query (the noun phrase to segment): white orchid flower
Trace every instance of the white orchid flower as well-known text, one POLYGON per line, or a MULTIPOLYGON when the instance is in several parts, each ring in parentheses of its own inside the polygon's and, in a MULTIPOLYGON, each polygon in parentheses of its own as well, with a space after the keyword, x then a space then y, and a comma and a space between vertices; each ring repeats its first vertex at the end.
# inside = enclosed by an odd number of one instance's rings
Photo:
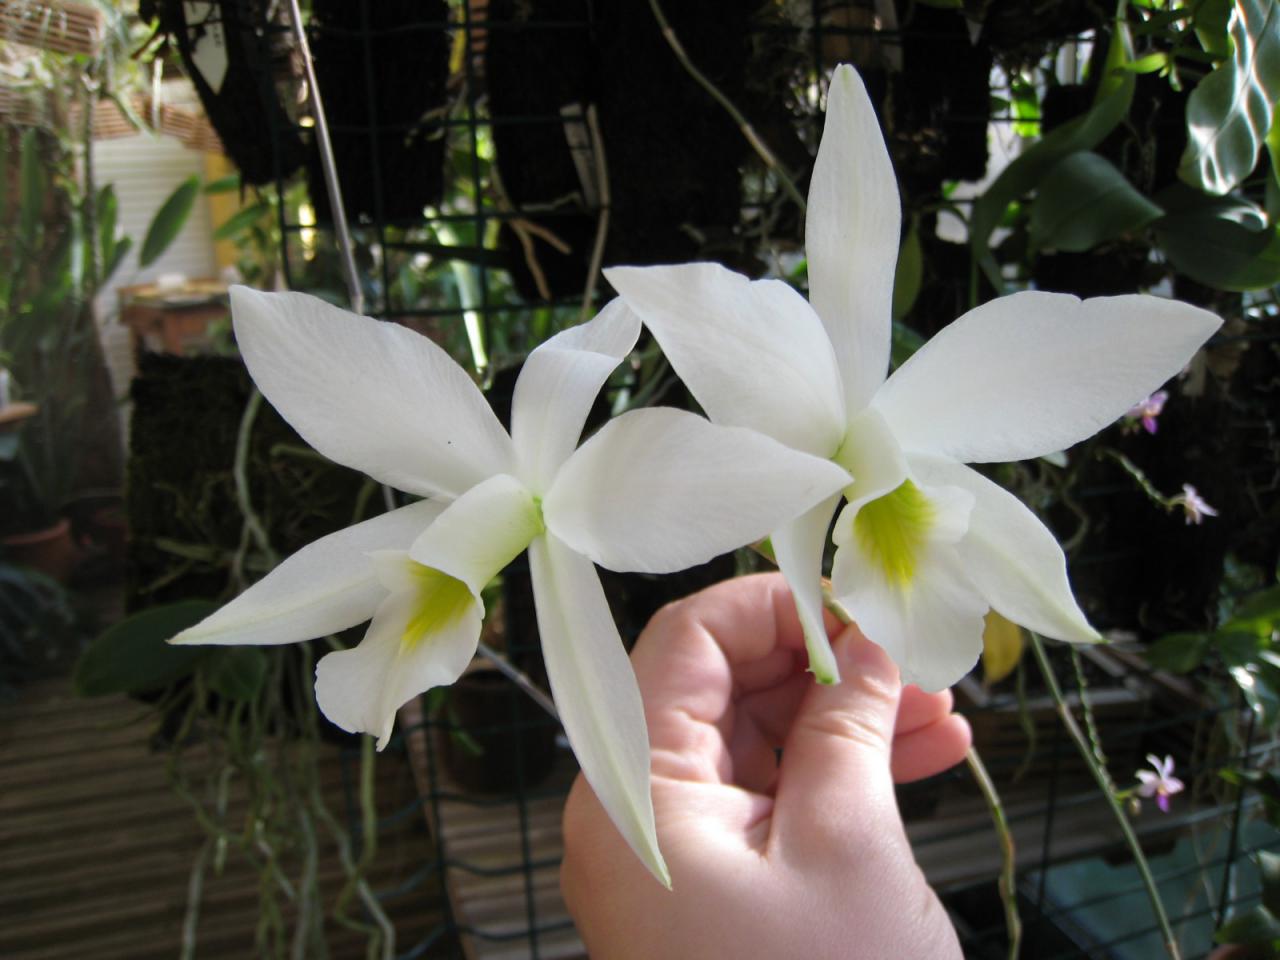
MULTIPOLYGON (((1062 551, 1051 533, 1020 501, 964 464, 1031 458, 1067 448, 1118 418, 1178 371, 1221 322, 1213 314, 1181 303, 1137 295, 1086 300, 1059 294, 1025 291, 982 305, 953 322, 886 380, 890 354, 892 294, 901 216, 896 181, 872 105, 856 71, 842 65, 831 82, 825 129, 811 180, 806 233, 810 303, 780 280, 753 281, 713 264, 610 269, 606 277, 653 332, 673 366, 714 422, 755 428, 796 449, 845 465, 854 478, 835 529, 834 591, 867 636, 891 654, 906 681, 937 691, 969 671, 982 650, 983 617, 988 608, 1049 637, 1080 642, 1099 639, 1072 598, 1062 551)), ((771 534, 775 554, 796 598, 815 675, 822 683, 839 680, 822 622, 819 580, 825 538, 839 500, 838 494, 771 534)))
POLYGON ((579 448, 577 443, 595 396, 638 337, 639 319, 617 299, 592 321, 554 336, 530 354, 515 386, 509 437, 470 378, 437 345, 407 328, 353 315, 310 296, 231 289, 236 338, 255 383, 283 416, 318 452, 392 486, 427 499, 324 537, 296 553, 235 600, 173 640, 178 643, 280 644, 331 634, 373 618, 359 646, 325 656, 317 666, 317 699, 326 717, 347 731, 373 733, 385 747, 399 706, 427 689, 456 680, 476 651, 483 613, 480 589, 528 547, 542 651, 561 720, 585 775, 626 840, 660 880, 670 884, 656 839, 649 787, 649 747, 639 691, 592 562, 617 570, 663 573, 689 567, 753 540, 847 484, 846 471, 749 430, 720 427, 689 413, 665 409, 636 410, 612 420, 579 448))

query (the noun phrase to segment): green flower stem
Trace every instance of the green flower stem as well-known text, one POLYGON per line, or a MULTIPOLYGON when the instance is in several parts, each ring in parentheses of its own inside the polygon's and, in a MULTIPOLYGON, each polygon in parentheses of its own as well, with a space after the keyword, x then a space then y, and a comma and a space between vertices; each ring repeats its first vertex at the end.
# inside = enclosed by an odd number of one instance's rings
POLYGON ((1002 869, 997 883, 1003 904, 1009 944, 1008 960, 1018 960, 1022 936, 1022 926, 1017 904, 1016 887, 1016 847, 999 794, 976 749, 971 746, 966 753, 966 763, 986 802, 999 840, 1002 854, 1002 869))
POLYGON ((1029 630, 1032 649, 1064 726, 1075 743, 1080 754, 1093 775, 1121 830, 1145 886, 1164 939, 1166 949, 1172 960, 1181 960, 1180 951, 1148 862, 1130 822, 1111 787, 1109 775, 1099 766, 1088 737, 1080 727, 1064 698, 1056 676, 1048 660, 1041 637, 1029 630))
POLYGON ((1116 462, 1135 482, 1144 494, 1156 505, 1167 512, 1174 512, 1182 501, 1175 497, 1166 496, 1159 490, 1139 467, 1123 454, 1109 447, 1104 447, 1098 451, 1098 455, 1116 462))
POLYGON ((806 210, 806 201, 793 180, 744 116, 721 90, 693 64, 667 19, 658 0, 649 0, 650 7, 665 39, 679 61, 692 78, 710 94, 730 116, 744 137, 769 170, 774 174, 785 191, 802 212, 806 210))
MULTIPOLYGON (((986 802, 1002 852, 1002 865, 998 885, 1003 905, 1009 938, 1009 960, 1017 960, 1021 942, 1022 927, 1016 899, 1016 845, 1004 813, 1001 798, 976 749, 971 746, 966 754, 967 765, 986 802)), ((821 584, 824 606, 845 626, 853 623, 852 617, 834 597, 830 581, 824 577, 821 584)), ((761 550, 762 555, 773 557, 761 550)))

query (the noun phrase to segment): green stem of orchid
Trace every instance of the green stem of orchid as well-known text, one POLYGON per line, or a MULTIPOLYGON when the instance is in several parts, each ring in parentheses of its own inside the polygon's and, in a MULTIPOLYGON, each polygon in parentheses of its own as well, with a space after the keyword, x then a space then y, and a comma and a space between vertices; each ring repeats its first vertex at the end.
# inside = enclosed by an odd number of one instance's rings
MULTIPOLYGON (((1002 865, 998 885, 1003 905, 1009 938, 1009 960, 1016 960, 1020 949, 1022 928, 1016 897, 1016 845, 1005 815, 1001 798, 976 749, 971 746, 966 754, 966 762, 987 805, 1002 851, 1002 865)), ((835 599, 830 581, 824 577, 821 584, 824 606, 845 626, 852 624, 853 620, 846 609, 835 599)), ((755 548, 764 556, 773 559, 771 548, 767 553, 759 543, 755 548)))
POLYGON ((251 391, 239 425, 233 471, 237 504, 243 516, 246 528, 252 536, 261 552, 268 558, 268 566, 273 568, 279 563, 279 557, 272 547, 264 525, 253 510, 249 495, 248 464, 249 447, 253 427, 264 397, 255 386, 251 391))
POLYGON ((1003 904, 1009 944, 1008 960, 1018 960, 1022 936, 1022 926, 1017 904, 1016 885, 1016 847, 999 794, 976 749, 971 746, 966 754, 966 763, 985 800, 1000 843, 1002 855, 1002 867, 998 882, 998 888, 1003 904))
POLYGON ((793 180, 744 116, 721 90, 694 65, 668 21, 658 0, 649 0, 650 7, 665 39, 679 61, 692 78, 712 96, 730 116, 744 137, 769 170, 776 176, 783 189, 802 212, 806 210, 806 201, 793 180))
POLYGON ((1049 662, 1041 638, 1034 632, 1028 631, 1033 651, 1063 725, 1075 743, 1078 751, 1093 775, 1119 826, 1136 865, 1151 903, 1171 960, 1181 960, 1180 951, 1148 862, 1130 822, 1110 786, 1110 779, 1106 771, 1099 767, 1088 738, 1077 722, 1063 695, 1055 673, 1049 662))
POLYGON ((1176 510, 1180 502, 1177 497, 1166 496, 1157 488, 1141 469, 1123 454, 1109 447, 1104 447, 1098 451, 1098 456, 1113 460, 1131 477, 1146 496, 1155 504, 1167 512, 1172 512, 1176 510))

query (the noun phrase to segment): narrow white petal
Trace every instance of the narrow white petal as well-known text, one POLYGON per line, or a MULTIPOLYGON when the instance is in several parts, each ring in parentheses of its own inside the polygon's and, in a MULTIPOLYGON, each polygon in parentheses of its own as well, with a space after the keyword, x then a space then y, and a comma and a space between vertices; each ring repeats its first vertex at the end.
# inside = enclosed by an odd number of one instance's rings
POLYGON ((568 459, 542 504, 547 527, 574 549, 611 570, 663 573, 690 567, 761 538, 831 496, 848 482, 848 474, 835 464, 786 447, 763 434, 746 429, 717 426, 690 413, 664 408, 631 411, 611 421, 568 459))
POLYGON ((365 636, 357 647, 325 655, 316 666, 316 691, 318 707, 331 722, 348 732, 372 734, 378 738, 377 749, 384 749, 391 735, 397 709, 410 699, 434 687, 455 682, 475 654, 480 633, 482 609, 479 603, 470 604, 466 610, 429 635, 407 639, 405 632, 413 613, 413 594, 405 593, 392 594, 378 608, 365 636))
POLYGON ((488 476, 514 469, 512 443, 474 383, 446 353, 428 339, 404 327, 354 315, 308 295, 292 293, 263 293, 238 286, 231 288, 231 304, 237 342, 254 381, 280 414, 320 453, 394 487, 414 493, 456 495, 488 476))
POLYGON ((1018 498, 970 468, 941 457, 913 455, 908 459, 913 473, 926 483, 951 485, 968 491, 975 499, 968 532, 957 546, 968 576, 990 605, 1006 618, 1049 637, 1066 641, 1093 642, 1100 639, 1077 605, 1068 582, 1065 558, 1056 538, 1018 498))
POLYGON ((885 378, 888 368, 891 331, 892 297, 901 225, 901 207, 897 183, 876 115, 860 77, 852 67, 839 66, 831 81, 824 131, 812 175, 807 212, 806 245, 811 303, 827 328, 837 356, 850 417, 862 409, 885 378))
POLYGON ((905 588, 890 582, 876 564, 869 562, 854 542, 838 548, 833 569, 833 579, 840 600, 865 635, 884 649, 898 666, 904 683, 914 683, 929 693, 944 689, 966 676, 982 652, 983 619, 988 607, 967 579, 954 545, 934 544, 921 563, 911 584, 905 588))
POLYGON ((836 460, 850 472, 854 482, 844 491, 853 512, 864 504, 896 489, 907 477, 907 466, 902 450, 884 418, 873 406, 863 410, 851 419, 847 435, 836 456, 836 460))
POLYGON ((405 550, 435 519, 445 507, 439 502, 421 501, 322 537, 295 553, 234 600, 173 639, 175 643, 212 644, 278 644, 302 641, 334 633, 367 620, 387 591, 377 578, 368 553, 383 550, 405 550))
POLYGON ((507 475, 498 475, 478 484, 449 505, 412 545, 409 552, 415 562, 443 572, 464 582, 477 597, 483 587, 528 545, 543 530, 538 508, 532 496, 517 480, 507 475))
POLYGON ((524 363, 515 387, 512 406, 512 434, 519 462, 520 475, 536 493, 543 493, 558 468, 577 446, 585 422, 596 397, 611 373, 634 347, 640 331, 640 318, 619 299, 613 300, 591 321, 561 332, 536 348, 524 363))
POLYGON ((650 789, 649 739, 638 686, 596 573, 589 560, 573 552, 551 533, 530 544, 530 567, 542 649, 550 685, 567 736, 587 780, 616 827, 638 857, 665 886, 670 886, 669 874, 658 845, 650 789))
POLYGON ((770 537, 779 567, 792 591, 803 630, 809 659, 809 669, 821 683, 838 683, 840 676, 824 624, 821 582, 823 554, 832 517, 840 498, 838 494, 829 498, 788 524, 773 532, 770 537))
POLYGON ((1181 370, 1222 321, 1210 312, 1178 302, 1149 296, 1133 295, 1083 300, 1067 295, 1027 290, 979 306, 946 327, 893 374, 873 400, 885 416, 905 450, 940 454, 962 463, 1021 460, 1063 450, 1111 423, 1181 370))
POLYGON ((828 337, 820 320, 798 292, 778 280, 752 281, 717 264, 699 263, 679 266, 619 267, 605 271, 607 278, 650 329, 679 376, 715 423, 756 429, 792 447, 829 458, 844 435, 844 406, 839 369, 828 337))

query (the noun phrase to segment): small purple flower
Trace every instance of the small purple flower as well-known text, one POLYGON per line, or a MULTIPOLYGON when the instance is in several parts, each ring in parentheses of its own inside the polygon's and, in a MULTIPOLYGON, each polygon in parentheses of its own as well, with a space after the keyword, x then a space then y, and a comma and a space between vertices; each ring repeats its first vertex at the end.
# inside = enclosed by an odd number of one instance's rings
POLYGON ((1176 505, 1181 505, 1185 512, 1185 523, 1189 525, 1193 523, 1199 525, 1205 516, 1218 517, 1218 511, 1204 500, 1192 484, 1183 484, 1183 493, 1173 498, 1172 503, 1176 505))
POLYGON ((1128 427, 1136 430, 1136 422, 1140 422, 1143 428, 1151 435, 1156 434, 1158 428, 1157 419, 1161 413, 1168 399, 1167 391, 1159 390, 1133 406, 1125 415, 1128 427))
POLYGON ((1154 767, 1154 772, 1145 769, 1136 771, 1136 777, 1141 782, 1137 790, 1139 796, 1145 798, 1155 797, 1158 807, 1166 814, 1169 810, 1169 797, 1182 791, 1185 787, 1182 781, 1173 776, 1174 762, 1172 756, 1166 756, 1163 761, 1154 755, 1147 755, 1146 760, 1154 767))

